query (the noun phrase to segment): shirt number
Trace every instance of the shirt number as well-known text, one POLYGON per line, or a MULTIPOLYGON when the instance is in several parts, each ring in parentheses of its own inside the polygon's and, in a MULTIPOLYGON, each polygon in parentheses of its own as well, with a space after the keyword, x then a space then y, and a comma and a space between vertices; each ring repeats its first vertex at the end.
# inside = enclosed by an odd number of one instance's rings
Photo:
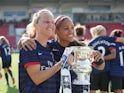
POLYGON ((122 50, 119 54, 120 60, 120 66, 124 66, 123 54, 122 50))
POLYGON ((100 50, 103 56, 105 55, 105 48, 103 46, 99 46, 98 48, 99 52, 100 50))
POLYGON ((6 56, 10 55, 10 49, 11 48, 7 47, 5 49, 4 47, 5 54, 6 56))

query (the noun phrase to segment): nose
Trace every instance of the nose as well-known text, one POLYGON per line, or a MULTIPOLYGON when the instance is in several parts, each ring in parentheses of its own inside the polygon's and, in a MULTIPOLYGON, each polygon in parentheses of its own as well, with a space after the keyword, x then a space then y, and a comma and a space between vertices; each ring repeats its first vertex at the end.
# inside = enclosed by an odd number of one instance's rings
POLYGON ((68 33, 69 32, 70 33, 74 33, 74 30, 73 29, 69 29, 68 33))

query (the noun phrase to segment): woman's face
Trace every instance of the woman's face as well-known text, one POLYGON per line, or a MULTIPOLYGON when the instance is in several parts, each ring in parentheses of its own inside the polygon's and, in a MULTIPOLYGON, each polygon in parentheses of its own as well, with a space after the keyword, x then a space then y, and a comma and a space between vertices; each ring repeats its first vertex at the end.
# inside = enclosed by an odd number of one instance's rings
POLYGON ((42 35, 49 38, 49 37, 54 36, 55 27, 54 20, 53 16, 49 14, 45 13, 47 14, 43 14, 39 19, 37 25, 37 30, 39 30, 35 33, 41 36, 42 35), (41 35, 41 33, 42 33, 42 34, 41 35))
POLYGON ((59 39, 59 41, 61 41, 69 43, 73 41, 74 33, 74 26, 73 22, 69 19, 64 19, 60 25, 58 29, 56 29, 56 33, 59 39))

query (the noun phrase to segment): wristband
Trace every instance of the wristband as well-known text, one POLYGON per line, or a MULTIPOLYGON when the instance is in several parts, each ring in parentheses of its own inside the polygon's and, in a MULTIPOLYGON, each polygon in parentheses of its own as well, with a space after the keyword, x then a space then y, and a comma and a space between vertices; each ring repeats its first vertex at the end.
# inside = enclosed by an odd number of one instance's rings
POLYGON ((100 65, 105 62, 103 59, 101 59, 97 62, 92 62, 95 63, 96 65, 100 65))

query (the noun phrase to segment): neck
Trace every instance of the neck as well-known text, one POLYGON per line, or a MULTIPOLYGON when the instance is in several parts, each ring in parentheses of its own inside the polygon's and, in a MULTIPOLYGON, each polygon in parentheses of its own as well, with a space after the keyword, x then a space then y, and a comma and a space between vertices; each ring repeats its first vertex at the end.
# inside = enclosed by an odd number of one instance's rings
POLYGON ((94 38, 101 37, 99 35, 95 35, 95 36, 92 37, 94 38))
POLYGON ((70 42, 66 42, 62 40, 58 40, 59 44, 63 47, 67 47, 68 46, 70 42))
POLYGON ((39 41, 38 42, 43 46, 46 47, 47 45, 48 38, 47 38, 41 36, 39 37, 34 38, 39 41), (41 37, 42 37, 42 38, 41 39, 41 37))

